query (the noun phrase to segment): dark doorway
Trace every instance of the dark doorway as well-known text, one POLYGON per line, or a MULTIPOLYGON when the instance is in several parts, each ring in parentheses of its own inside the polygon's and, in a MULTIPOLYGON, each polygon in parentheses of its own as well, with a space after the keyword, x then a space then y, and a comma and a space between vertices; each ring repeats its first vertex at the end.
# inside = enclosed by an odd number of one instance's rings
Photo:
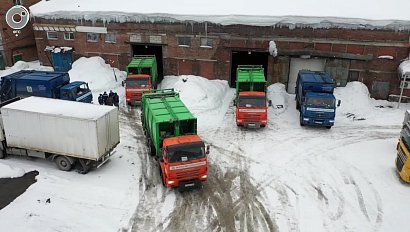
POLYGON ((265 77, 266 79, 267 73, 268 57, 269 53, 267 52, 244 51, 232 51, 231 57, 232 59, 231 65, 231 69, 230 86, 234 88, 235 88, 236 84, 236 72, 238 65, 262 65, 264 69, 265 77))
POLYGON ((160 45, 154 45, 150 44, 144 45, 134 45, 136 44, 132 45, 132 54, 135 55, 155 55, 157 64, 158 74, 158 83, 162 81, 163 77, 163 59, 162 46, 160 45))

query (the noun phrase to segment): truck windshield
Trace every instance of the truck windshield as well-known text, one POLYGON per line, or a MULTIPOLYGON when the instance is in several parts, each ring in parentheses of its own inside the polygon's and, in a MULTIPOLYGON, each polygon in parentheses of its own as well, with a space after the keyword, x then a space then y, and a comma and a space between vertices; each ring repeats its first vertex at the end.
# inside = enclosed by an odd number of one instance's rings
POLYGON ((202 142, 192 142, 194 143, 190 143, 182 144, 172 145, 167 148, 168 152, 167 157, 169 162, 182 162, 186 161, 193 160, 205 157, 204 147, 204 143, 202 142))
POLYGON ((308 97, 306 100, 306 104, 309 105, 315 106, 319 106, 334 107, 335 105, 335 99, 331 98, 324 98, 312 97, 308 97))
POLYGON ((143 77, 141 78, 127 78, 126 81, 126 85, 129 87, 144 87, 149 85, 149 78, 147 77, 143 77))
POLYGON ((264 107, 266 104, 265 96, 239 96, 238 105, 240 107, 264 107))

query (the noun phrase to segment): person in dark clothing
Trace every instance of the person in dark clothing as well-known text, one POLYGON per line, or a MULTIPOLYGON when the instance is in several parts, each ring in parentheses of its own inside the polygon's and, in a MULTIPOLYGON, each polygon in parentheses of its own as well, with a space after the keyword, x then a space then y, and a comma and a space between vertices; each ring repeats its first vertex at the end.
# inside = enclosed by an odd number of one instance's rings
POLYGON ((108 96, 108 98, 106 100, 106 105, 112 106, 113 104, 113 97, 112 96, 108 96))
POLYGON ((114 106, 119 107, 119 97, 117 93, 115 92, 114 91, 113 102, 114 106))
POLYGON ((103 95, 101 94, 99 94, 98 99, 98 103, 101 105, 103 105, 104 101, 103 103, 103 95))
POLYGON ((108 96, 113 98, 114 94, 114 93, 111 89, 108 96))
POLYGON ((106 92, 105 90, 102 96, 104 106, 105 105, 107 105, 108 94, 106 92))

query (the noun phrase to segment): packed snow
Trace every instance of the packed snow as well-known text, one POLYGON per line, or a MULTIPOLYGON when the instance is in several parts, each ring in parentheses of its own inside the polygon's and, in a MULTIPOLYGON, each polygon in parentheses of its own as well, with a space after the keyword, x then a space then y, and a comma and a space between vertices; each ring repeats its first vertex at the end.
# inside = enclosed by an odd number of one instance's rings
POLYGON ((1 163, 0 164, 0 178, 6 178, 10 177, 12 178, 19 177, 23 175, 24 175, 25 171, 24 170, 20 168, 14 167, 1 163))
POLYGON ((29 70, 48 71, 53 71, 53 69, 52 67, 44 66, 40 65, 40 62, 38 61, 28 62, 22 61, 18 61, 11 67, 6 67, 6 70, 0 70, 0 77, 2 77, 16 72, 22 70, 29 70))
POLYGON ((235 3, 212 0, 204 2, 176 0, 171 4, 163 0, 155 0, 146 5, 136 1, 125 0, 106 2, 102 3, 98 0, 91 0, 79 2, 68 0, 57 0, 47 1, 43 0, 29 8, 32 16, 52 19, 95 20, 102 20, 106 22, 139 22, 143 21, 154 22, 211 22, 225 25, 240 24, 266 26, 285 26, 294 27, 307 26, 315 28, 341 27, 346 28, 388 28, 398 30, 408 30, 410 26, 410 16, 407 11, 410 6, 409 1, 403 0, 383 1, 376 4, 369 0, 355 1, 351 0, 345 1, 330 2, 323 0, 317 0, 313 3, 301 0, 291 0, 282 5, 274 1, 264 0, 258 0, 251 2, 243 0, 235 1, 235 3))
POLYGON ((270 55, 272 55, 274 57, 276 57, 278 54, 276 43, 274 41, 270 41, 269 44, 269 50, 268 48, 270 55))
MULTIPOLYGON (((175 88, 180 94, 181 98, 198 118, 199 135, 211 148, 209 156, 209 178, 202 189, 183 193, 163 187, 160 182, 157 163, 148 154, 141 125, 139 108, 120 107, 120 125, 121 141, 109 163, 85 175, 57 170, 50 161, 38 159, 29 160, 11 155, 0 162, 0 175, 4 177, 20 175, 22 170, 38 170, 37 182, 30 186, 27 191, 0 211, 1 228, 5 231, 61 231, 65 232, 100 231, 311 231, 319 232, 332 231, 402 231, 407 225, 407 208, 410 203, 409 186, 402 184, 395 170, 396 147, 405 111, 410 108, 410 104, 406 104, 400 109, 391 106, 390 102, 371 99, 365 85, 357 81, 335 89, 336 98, 341 100, 341 105, 337 110, 335 126, 330 129, 300 126, 298 112, 295 108, 295 95, 286 93, 284 84, 277 83, 269 86, 267 95, 272 104, 268 112, 268 127, 258 130, 248 130, 235 126, 235 109, 232 103, 235 91, 227 86, 226 81, 210 80, 196 76, 167 76, 161 84, 162 88, 175 88), (45 202, 50 197, 50 203, 45 202)), ((108 72, 111 68, 89 59, 82 59, 85 68, 78 69, 87 73, 81 80, 93 83, 105 91, 114 86, 123 90, 108 72), (89 73, 98 73, 102 66, 107 70, 97 78, 89 73)))

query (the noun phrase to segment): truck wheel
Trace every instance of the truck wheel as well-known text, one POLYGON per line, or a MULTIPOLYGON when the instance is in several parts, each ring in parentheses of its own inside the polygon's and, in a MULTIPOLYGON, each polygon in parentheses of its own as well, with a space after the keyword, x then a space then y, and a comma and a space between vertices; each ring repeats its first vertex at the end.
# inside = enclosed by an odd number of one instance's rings
POLYGON ((299 110, 300 110, 300 105, 298 101, 296 101, 296 109, 299 110))
POLYGON ((332 126, 326 126, 327 129, 331 129, 332 126))
POLYGON ((56 163, 58 168, 63 171, 67 171, 71 170, 72 166, 70 162, 66 157, 62 156, 58 156, 55 160, 55 164, 56 163))
POLYGON ((151 140, 149 140, 149 144, 148 145, 149 149, 149 153, 151 156, 155 156, 156 155, 155 148, 155 147, 151 140))
POLYGON ((161 182, 163 185, 164 187, 165 185, 165 180, 160 166, 159 168, 160 175, 161 181, 161 182))
POLYGON ((3 150, 1 150, 0 153, 0 159, 4 159, 6 156, 6 152, 3 150))
POLYGON ((300 113, 300 126, 304 126, 303 120, 302 113, 300 113))

